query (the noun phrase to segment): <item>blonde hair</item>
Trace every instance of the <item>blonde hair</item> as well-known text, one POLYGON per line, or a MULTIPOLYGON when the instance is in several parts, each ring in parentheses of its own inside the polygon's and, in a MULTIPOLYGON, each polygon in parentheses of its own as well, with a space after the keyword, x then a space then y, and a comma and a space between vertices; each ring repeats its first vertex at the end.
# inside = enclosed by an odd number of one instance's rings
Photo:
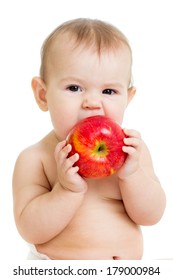
POLYGON ((117 50, 120 46, 125 45, 129 49, 131 56, 132 60, 132 53, 131 48, 127 39, 123 33, 118 29, 114 26, 108 23, 104 22, 100 20, 92 19, 80 18, 65 22, 61 25, 56 28, 46 39, 43 44, 41 50, 41 58, 40 75, 43 80, 45 80, 46 74, 46 66, 48 62, 48 55, 51 48, 53 44, 57 38, 60 34, 69 34, 71 38, 73 38, 77 46, 83 44, 87 48, 90 46, 94 46, 99 56, 101 52, 105 50, 117 50))

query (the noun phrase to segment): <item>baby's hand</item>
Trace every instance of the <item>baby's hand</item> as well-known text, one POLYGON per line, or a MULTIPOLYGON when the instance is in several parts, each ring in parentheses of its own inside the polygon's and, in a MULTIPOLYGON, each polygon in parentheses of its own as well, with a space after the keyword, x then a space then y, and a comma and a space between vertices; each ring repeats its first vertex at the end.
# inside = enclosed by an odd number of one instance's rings
POLYGON ((87 188, 87 184, 85 180, 78 174, 78 170, 79 170, 78 166, 73 166, 75 162, 79 159, 79 155, 77 153, 72 156, 71 155, 68 159, 68 155, 71 150, 71 145, 66 143, 66 140, 63 141, 58 143, 55 150, 55 158, 57 165, 57 176, 58 181, 61 185, 64 188, 74 192, 82 192, 86 191, 87 188))
POLYGON ((127 177, 136 172, 139 167, 139 161, 142 148, 142 144, 143 142, 142 140, 139 132, 135 130, 129 129, 124 129, 124 133, 128 137, 124 138, 124 142, 125 146, 122 147, 122 150, 126 153, 128 154, 124 164, 123 165, 119 170, 117 173, 118 177, 122 179, 127 177))

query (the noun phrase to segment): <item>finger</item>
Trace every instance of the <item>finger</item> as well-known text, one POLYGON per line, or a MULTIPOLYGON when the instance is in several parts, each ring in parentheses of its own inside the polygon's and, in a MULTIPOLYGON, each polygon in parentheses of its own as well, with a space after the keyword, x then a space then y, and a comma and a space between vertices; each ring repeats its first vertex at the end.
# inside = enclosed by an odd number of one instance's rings
POLYGON ((72 148, 71 144, 67 144, 62 150, 61 152, 61 156, 65 158, 66 158, 72 149, 72 148))
POLYGON ((62 149, 63 148, 64 148, 66 144, 66 140, 64 140, 60 142, 56 145, 55 152, 55 154, 58 154, 62 149))
POLYGON ((78 166, 74 166, 76 167, 69 168, 67 172, 67 173, 69 176, 73 176, 75 174, 79 171, 79 167, 78 166))
POLYGON ((139 138, 140 140, 141 136, 140 133, 138 131, 131 129, 126 129, 126 128, 123 130, 126 136, 130 137, 139 138))
POLYGON ((130 146, 134 146, 132 147, 138 148, 140 146, 141 140, 138 138, 132 138, 128 137, 130 138, 124 138, 124 144, 130 146))
POLYGON ((122 150, 130 156, 133 156, 134 158, 138 158, 139 154, 138 152, 134 147, 130 146, 124 146, 123 145, 122 150))
POLYGON ((63 147, 61 148, 63 149, 58 150, 57 148, 56 158, 59 162, 63 162, 68 156, 68 155, 72 148, 70 144, 67 145, 63 147))
POLYGON ((75 163, 76 162, 78 161, 79 157, 79 156, 76 152, 75 154, 65 160, 63 166, 64 170, 66 170, 66 171, 70 169, 75 163))

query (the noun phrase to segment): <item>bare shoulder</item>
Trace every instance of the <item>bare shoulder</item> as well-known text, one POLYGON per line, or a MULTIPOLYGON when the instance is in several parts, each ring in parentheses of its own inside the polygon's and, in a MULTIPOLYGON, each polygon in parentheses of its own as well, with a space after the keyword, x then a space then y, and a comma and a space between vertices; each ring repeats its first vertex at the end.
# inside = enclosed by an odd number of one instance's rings
POLYGON ((27 148, 19 154, 14 168, 13 177, 13 193, 14 213, 16 218, 20 216, 20 214, 26 206, 28 204, 34 199, 39 196, 44 194, 50 192, 51 188, 50 183, 46 174, 45 169, 45 163, 49 158, 53 158, 55 145, 56 145, 57 139, 55 139, 55 135, 53 133, 49 133, 47 136, 37 143, 27 148))
POLYGON ((53 153, 54 147, 52 144, 52 138, 51 134, 47 135, 47 136, 37 143, 27 148, 19 154, 18 158, 17 158, 14 170, 13 179, 13 184, 14 188, 20 188, 20 186, 24 184, 25 186, 31 184, 38 185, 48 189, 50 189, 49 183, 46 176, 44 168, 44 163, 45 159, 49 154, 53 153))
POLYGON ((140 162, 141 162, 141 166, 145 169, 149 176, 153 177, 153 179, 158 180, 158 179, 155 173, 153 163, 152 157, 150 152, 149 149, 144 141, 143 142, 141 155, 140 162))
POLYGON ((13 174, 13 191, 14 207, 19 213, 25 206, 30 201, 36 197, 50 191, 51 187, 48 179, 46 175, 44 163, 47 157, 52 157, 54 148, 52 139, 52 135, 48 135, 39 142, 27 148, 20 153, 16 161, 13 174))
POLYGON ((152 164, 152 159, 151 154, 149 150, 149 149, 144 141, 142 141, 142 147, 141 156, 141 160, 143 164, 150 164, 148 165, 152 164))
POLYGON ((42 159, 42 147, 41 143, 39 143, 25 149, 25 150, 20 153, 16 161, 13 174, 13 188, 14 192, 18 192, 21 190, 26 190, 27 188, 31 190, 33 185, 34 186, 42 186, 49 189, 49 185, 45 175, 44 172, 43 164, 42 159))

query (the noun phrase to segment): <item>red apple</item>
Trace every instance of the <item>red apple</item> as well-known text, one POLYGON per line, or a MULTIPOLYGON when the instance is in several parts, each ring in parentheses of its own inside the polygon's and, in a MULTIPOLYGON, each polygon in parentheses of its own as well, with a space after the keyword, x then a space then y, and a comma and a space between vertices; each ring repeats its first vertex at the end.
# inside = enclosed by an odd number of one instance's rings
POLYGON ((121 167, 124 162, 126 158, 126 153, 122 152, 123 140, 125 135, 122 129, 119 125, 109 118, 101 115, 97 115, 83 119, 77 124, 74 127, 70 133, 67 138, 67 142, 71 144, 72 148, 69 157, 75 153, 79 153, 79 160, 75 163, 79 168, 79 173, 82 177, 89 178, 102 178, 113 174, 121 167))

